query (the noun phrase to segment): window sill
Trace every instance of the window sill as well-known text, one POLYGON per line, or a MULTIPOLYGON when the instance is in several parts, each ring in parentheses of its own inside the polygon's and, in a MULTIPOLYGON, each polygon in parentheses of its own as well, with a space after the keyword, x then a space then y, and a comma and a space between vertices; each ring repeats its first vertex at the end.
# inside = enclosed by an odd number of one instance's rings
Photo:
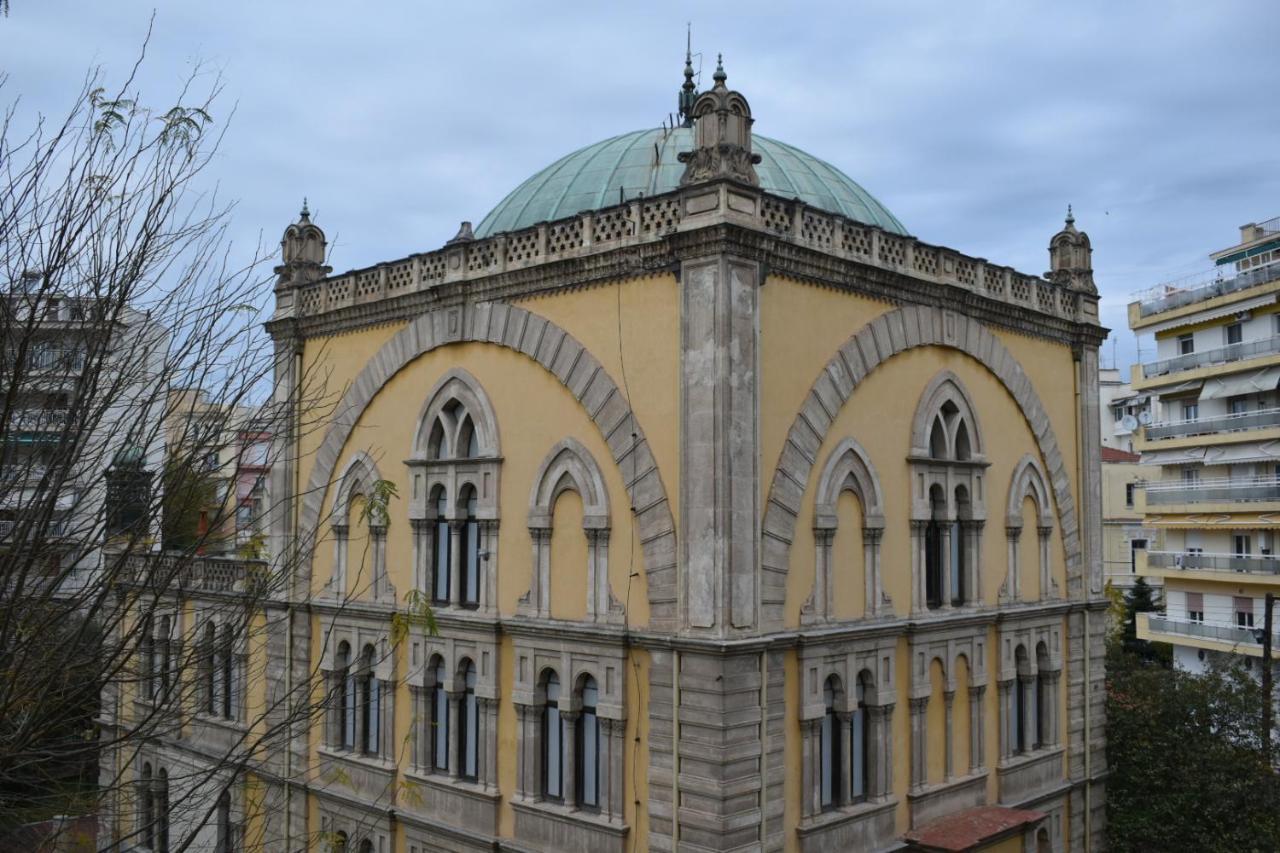
POLYGON ((431 773, 418 770, 404 770, 404 776, 408 781, 428 787, 445 791, 496 805, 501 799, 501 794, 494 786, 460 777, 452 777, 445 772, 431 773))
POLYGON ((571 807, 554 801, 529 799, 529 800, 513 800, 512 805, 517 812, 524 812, 548 818, 555 821, 585 826, 622 837, 629 831, 629 827, 620 821, 612 822, 600 811, 571 807))
POLYGON ((321 744, 317 749, 319 755, 333 761, 351 765, 377 773, 388 774, 394 773, 396 768, 395 762, 381 757, 365 754, 355 750, 348 750, 321 744))
POLYGON ((1001 772, 1017 769, 1049 760, 1063 753, 1065 748, 1061 745, 1053 745, 1014 755, 998 763, 997 768, 1001 772))
POLYGON ((898 803, 898 798, 891 796, 883 799, 869 799, 865 801, 827 810, 804 819, 798 829, 798 835, 803 836, 826 831, 845 824, 859 821, 886 812, 892 813, 898 803))
POLYGON ((219 728, 232 730, 238 733, 242 733, 248 730, 247 724, 236 719, 213 714, 203 711, 198 711, 193 715, 193 719, 197 722, 219 728))

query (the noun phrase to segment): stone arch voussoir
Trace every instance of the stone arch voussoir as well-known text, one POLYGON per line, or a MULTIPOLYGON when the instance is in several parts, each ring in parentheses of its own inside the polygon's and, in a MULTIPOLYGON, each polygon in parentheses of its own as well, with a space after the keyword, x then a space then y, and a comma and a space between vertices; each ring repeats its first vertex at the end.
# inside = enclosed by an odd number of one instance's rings
POLYGON ((1015 357, 983 324, 973 318, 929 306, 906 306, 875 318, 846 341, 820 372, 787 434, 770 486, 763 523, 762 546, 764 624, 782 624, 790 551, 803 497, 819 452, 838 413, 864 378, 892 356, 919 347, 932 345, 952 348, 964 352, 991 372, 1014 399, 1036 440, 1058 511, 1070 594, 1075 595, 1083 588, 1081 542, 1067 467, 1046 412, 1032 384, 1015 357))
MULTIPOLYGON (((676 627, 676 534, 667 492, 643 432, 621 390, 586 348, 560 327, 524 309, 502 303, 481 303, 470 306, 438 309, 419 316, 384 345, 366 365, 346 391, 316 453, 309 481, 302 495, 299 529, 303 541, 318 542, 323 502, 333 480, 337 462, 359 418, 388 380, 418 357, 451 343, 478 342, 497 345, 527 355, 555 376, 584 407, 607 444, 626 486, 644 558, 650 608, 650 627, 661 630, 676 627)), ((302 571, 310 572, 309 556, 302 571)))

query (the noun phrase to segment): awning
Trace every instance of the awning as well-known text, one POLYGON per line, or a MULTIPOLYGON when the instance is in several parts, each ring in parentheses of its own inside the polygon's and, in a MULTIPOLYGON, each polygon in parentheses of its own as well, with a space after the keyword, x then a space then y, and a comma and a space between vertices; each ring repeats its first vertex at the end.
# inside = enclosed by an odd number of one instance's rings
POLYGON ((1250 394, 1264 393, 1275 390, 1280 382, 1280 366, 1273 366, 1254 372, 1244 373, 1206 379, 1200 395, 1200 400, 1219 399, 1250 394))
POLYGON ((1147 393, 1141 393, 1139 394, 1126 396, 1113 399, 1110 403, 1111 407, 1122 405, 1129 406, 1140 405, 1145 402, 1151 395, 1147 393))
POLYGON ((1197 392, 1201 389, 1204 380, 1197 379, 1180 382, 1167 388, 1158 389, 1157 392, 1162 399, 1166 398, 1186 395, 1197 392))
POLYGON ((1264 442, 1252 442, 1230 445, 1209 447, 1205 450, 1203 462, 1208 465, 1238 464, 1256 462, 1280 462, 1280 441, 1266 441, 1264 442))
POLYGON ((1206 450, 1203 446, 1170 450, 1142 451, 1140 465, 1159 465, 1192 464, 1204 462, 1206 450))

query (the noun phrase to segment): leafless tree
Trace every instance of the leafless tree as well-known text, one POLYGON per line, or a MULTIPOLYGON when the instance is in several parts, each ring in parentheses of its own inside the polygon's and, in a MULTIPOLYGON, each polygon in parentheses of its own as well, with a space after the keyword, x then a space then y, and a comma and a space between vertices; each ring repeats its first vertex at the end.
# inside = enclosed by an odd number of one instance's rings
MULTIPOLYGON (((61 121, 27 117, 16 98, 0 124, 0 564, 0 845, 20 827, 56 815, 97 814, 100 839, 178 851, 192 846, 221 817, 217 800, 247 769, 265 766, 324 709, 316 672, 255 702, 245 701, 246 686, 266 680, 260 659, 243 651, 263 642, 287 609, 260 606, 283 598, 293 568, 314 543, 292 542, 286 553, 266 554, 260 537, 227 540, 237 506, 225 476, 246 431, 258 436, 306 433, 329 418, 337 395, 325 391, 323 377, 304 377, 293 399, 272 402, 273 344, 260 326, 272 279, 263 252, 230 245, 228 231, 234 207, 219 200, 205 175, 229 122, 216 111, 219 82, 196 73, 173 105, 151 108, 135 90, 137 69, 109 91, 93 72, 61 121), (200 726, 218 728, 217 753, 185 769, 151 767, 147 755, 159 742, 187 737, 200 726)), ((257 512, 266 516, 283 496, 270 494, 257 512)))

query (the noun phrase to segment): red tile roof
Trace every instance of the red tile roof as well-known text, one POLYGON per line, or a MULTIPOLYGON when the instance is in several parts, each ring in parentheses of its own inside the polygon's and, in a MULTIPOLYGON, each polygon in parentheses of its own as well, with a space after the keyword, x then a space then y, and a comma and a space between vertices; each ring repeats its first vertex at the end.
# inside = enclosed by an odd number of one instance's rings
POLYGON ((1101 449, 1101 459, 1103 463, 1138 463, 1140 459, 1140 455, 1136 453, 1132 453, 1104 446, 1101 449))
POLYGON ((932 853, 955 853, 972 850, 981 844, 992 842, 1044 819, 1046 814, 1036 811, 995 806, 981 806, 948 816, 909 832, 905 836, 911 850, 928 851, 932 853))

